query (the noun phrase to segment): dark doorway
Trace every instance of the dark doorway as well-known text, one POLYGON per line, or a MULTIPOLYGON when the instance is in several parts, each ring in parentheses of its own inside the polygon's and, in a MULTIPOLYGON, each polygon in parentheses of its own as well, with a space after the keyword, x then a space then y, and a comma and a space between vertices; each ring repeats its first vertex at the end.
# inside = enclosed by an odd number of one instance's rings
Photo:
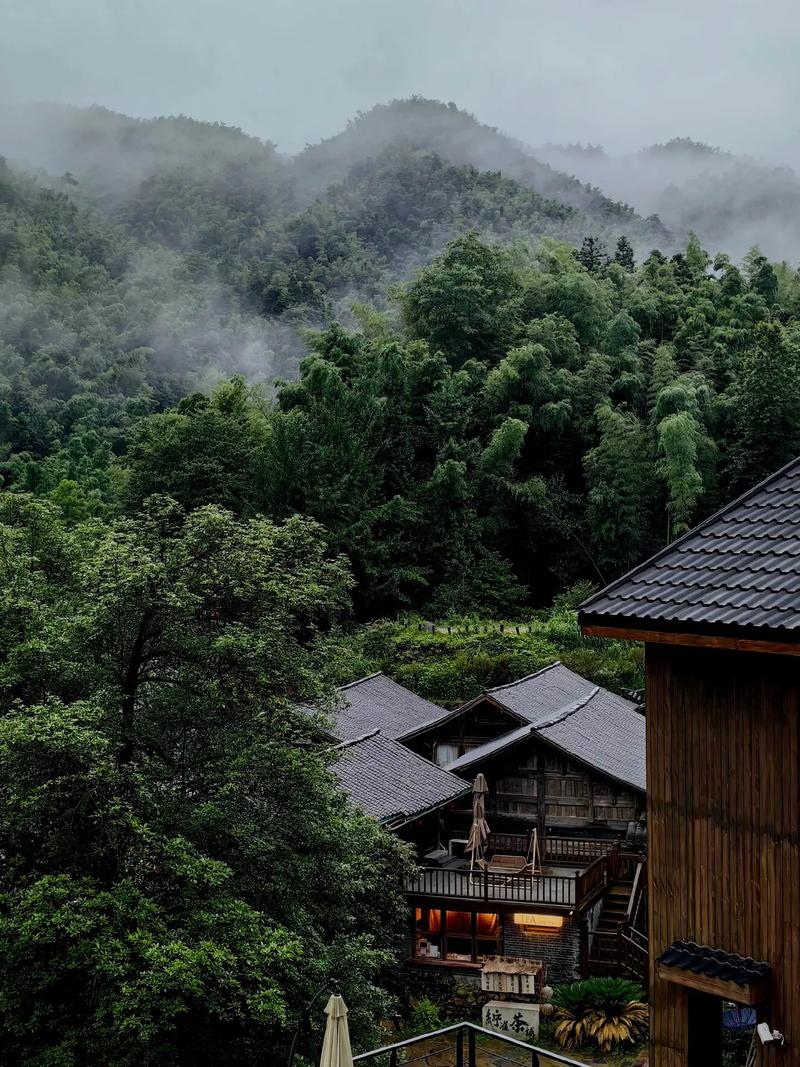
POLYGON ((694 990, 688 990, 688 1052, 687 1067, 722 1067, 722 1000, 716 996, 694 990))

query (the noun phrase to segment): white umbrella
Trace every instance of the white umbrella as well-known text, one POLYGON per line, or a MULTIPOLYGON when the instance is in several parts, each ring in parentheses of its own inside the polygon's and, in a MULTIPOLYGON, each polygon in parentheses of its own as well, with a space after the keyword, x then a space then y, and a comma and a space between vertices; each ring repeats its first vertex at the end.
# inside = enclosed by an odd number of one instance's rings
POLYGON ((468 839, 467 850, 471 852, 471 862, 470 869, 473 869, 478 858, 481 858, 488 842, 489 828, 485 816, 485 798, 489 791, 488 784, 483 774, 479 773, 473 782, 473 819, 468 839))
POLYGON ((325 1011, 328 1016, 320 1062, 320 1067, 353 1067, 353 1059, 350 1042, 347 1015, 348 1010, 342 996, 338 994, 332 994, 326 1006, 325 1011))

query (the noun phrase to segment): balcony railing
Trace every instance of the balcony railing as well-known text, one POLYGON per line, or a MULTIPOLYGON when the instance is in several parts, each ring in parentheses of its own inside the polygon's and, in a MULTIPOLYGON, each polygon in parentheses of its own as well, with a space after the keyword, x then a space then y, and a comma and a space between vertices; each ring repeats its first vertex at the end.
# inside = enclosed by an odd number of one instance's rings
MULTIPOLYGON (((476 869, 433 866, 422 867, 405 881, 405 892, 415 897, 443 898, 492 904, 535 905, 569 910, 576 908, 580 911, 590 907, 620 875, 621 863, 619 846, 604 842, 591 842, 592 847, 599 844, 605 849, 580 870, 569 874, 518 872, 501 872, 476 869)), ((544 863, 560 862, 568 865, 586 862, 586 856, 577 854, 582 843, 568 839, 548 839, 548 846, 555 842, 557 851, 552 859, 549 846, 544 863), (568 856, 559 841, 569 841, 572 854, 568 856)), ((508 845, 507 841, 494 841, 493 846, 508 845)))
MULTIPOLYGON (((539 839, 539 848, 542 862, 546 865, 560 865, 583 866, 613 850, 615 841, 546 835, 539 839)), ((530 847, 530 835, 506 833, 490 833, 488 852, 508 853, 523 855, 527 855, 530 847)))
POLYGON ((571 908, 576 901, 576 875, 543 875, 494 873, 477 870, 424 867, 406 880, 405 891, 411 895, 423 897, 448 898, 494 903, 532 904, 571 908))

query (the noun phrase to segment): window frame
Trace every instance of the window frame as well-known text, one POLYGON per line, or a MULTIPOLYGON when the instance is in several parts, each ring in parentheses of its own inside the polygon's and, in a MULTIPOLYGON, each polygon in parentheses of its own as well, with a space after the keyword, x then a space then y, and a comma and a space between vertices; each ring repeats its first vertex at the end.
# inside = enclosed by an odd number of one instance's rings
POLYGON ((464 965, 480 965, 488 955, 502 955, 504 934, 503 914, 499 912, 482 912, 461 910, 446 906, 430 907, 416 905, 413 914, 413 927, 412 960, 435 964, 444 963, 451 966, 464 965), (420 936, 418 912, 439 912, 439 942, 440 952, 438 956, 419 955, 418 942, 420 936), (453 938, 465 939, 468 935, 470 941, 470 960, 449 958, 447 913, 470 915, 469 934, 462 931, 452 934, 453 938), (497 922, 497 934, 494 938, 486 934, 478 932, 478 914, 486 914, 496 916, 497 922), (478 941, 485 943, 494 942, 494 952, 478 953, 478 941))

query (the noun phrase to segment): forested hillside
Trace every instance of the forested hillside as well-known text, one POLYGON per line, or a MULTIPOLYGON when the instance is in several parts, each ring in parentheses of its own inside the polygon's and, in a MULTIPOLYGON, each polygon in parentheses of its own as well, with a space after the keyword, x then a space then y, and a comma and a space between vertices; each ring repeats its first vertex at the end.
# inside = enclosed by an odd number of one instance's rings
POLYGON ((580 579, 605 580, 620 572, 789 456, 797 448, 797 273, 752 252, 740 269, 720 254, 713 263, 696 238, 669 260, 655 250, 639 266, 626 238, 608 251, 592 236, 576 249, 542 236, 535 246, 524 235, 576 223, 574 212, 500 176, 455 168, 425 153, 397 157, 393 152, 355 168, 350 180, 286 224, 300 242, 299 219, 307 222, 305 254, 279 299, 270 273, 270 328, 315 303, 292 301, 303 276, 321 316, 336 285, 380 278, 379 265, 404 253, 424 261, 448 231, 476 226, 513 240, 508 248, 489 244, 471 228, 395 292, 388 313, 362 308, 352 329, 333 324, 309 335, 298 379, 278 383, 274 399, 239 380, 208 395, 193 390, 253 358, 257 378, 267 378, 269 365, 255 308, 224 285, 211 258, 135 238, 131 200, 119 222, 5 170, 3 367, 6 488, 49 496, 76 518, 135 510, 151 493, 168 493, 187 507, 220 503, 244 516, 306 514, 322 523, 331 546, 347 555, 355 572, 357 613, 367 618, 408 607, 436 612, 524 610, 580 579), (318 228, 337 211, 355 223, 341 257, 325 257, 318 228))
POLYGON ((537 156, 557 168, 601 187, 608 195, 625 199, 641 214, 655 213, 674 234, 683 235, 689 230, 696 231, 704 243, 716 249, 724 248, 732 256, 743 257, 751 246, 757 243, 770 258, 797 260, 800 253, 800 180, 793 169, 742 156, 680 136, 662 144, 651 145, 630 156, 612 156, 596 145, 543 146, 534 150, 537 156))
POLYGON ((561 657, 586 675, 617 690, 641 684, 637 650, 580 638, 572 612, 578 598, 664 544, 800 449, 800 275, 753 249, 739 262, 661 224, 538 162, 521 147, 452 106, 411 99, 360 116, 345 132, 290 159, 236 129, 179 118, 142 122, 101 110, 42 108, 0 124, 0 327, 0 857, 0 1038, 9 1064, 259 1064, 282 1061, 318 990, 342 982, 355 1040, 366 1047, 392 1005, 393 968, 407 921, 401 893, 407 850, 345 804, 328 767, 335 758, 322 716, 333 685, 381 667, 433 699, 448 704, 561 657), (520 637, 479 636, 464 627, 485 616, 534 619, 520 637), (454 637, 382 620, 407 613, 465 619, 454 637))

